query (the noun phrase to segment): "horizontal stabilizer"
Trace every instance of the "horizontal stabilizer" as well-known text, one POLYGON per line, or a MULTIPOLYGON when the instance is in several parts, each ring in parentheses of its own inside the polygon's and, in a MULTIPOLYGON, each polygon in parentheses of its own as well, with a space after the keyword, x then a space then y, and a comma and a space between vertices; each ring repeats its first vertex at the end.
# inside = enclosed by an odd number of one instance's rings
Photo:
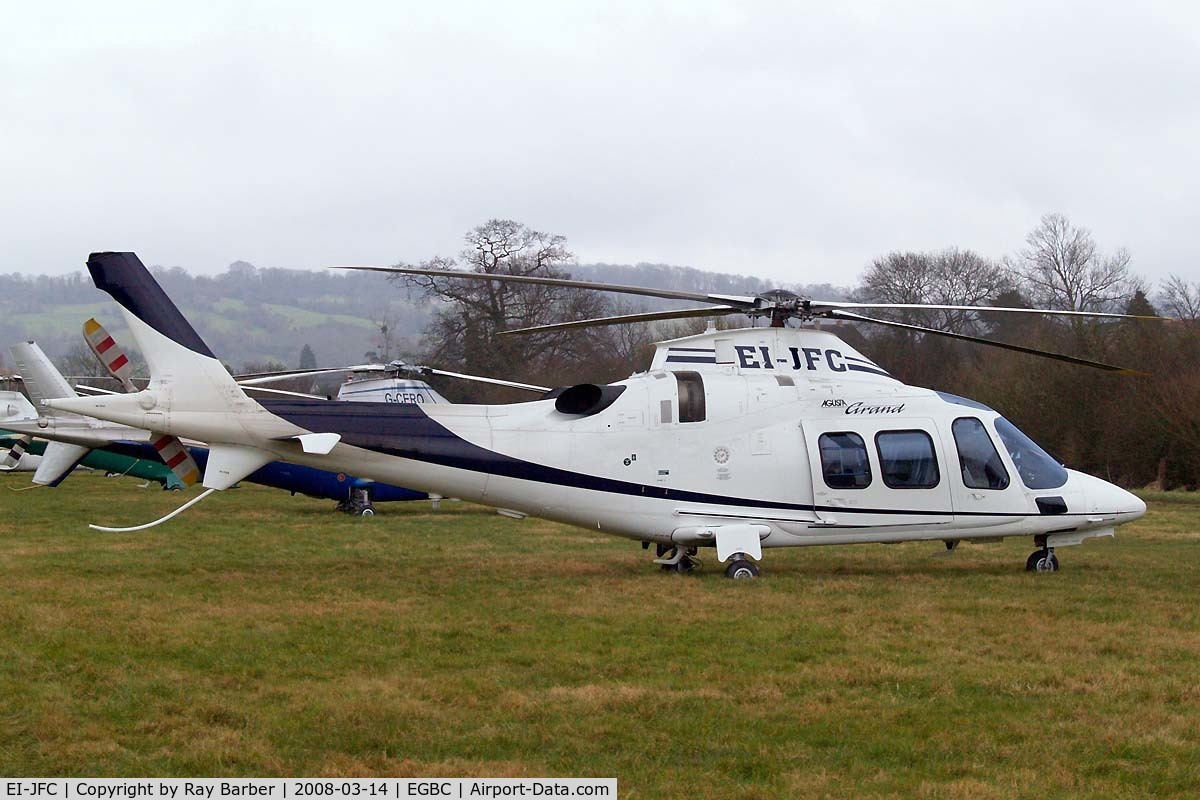
POLYGON ((37 468, 32 479, 35 484, 53 487, 62 482, 70 473, 87 455, 92 449, 83 446, 56 441, 52 441, 47 444, 40 463, 37 468))
POLYGON ((19 392, 13 391, 0 391, 0 421, 12 420, 33 419, 37 417, 37 412, 27 398, 19 392))
POLYGON ((324 455, 329 454, 341 439, 341 435, 336 433, 310 433, 278 438, 276 441, 298 441, 305 453, 324 455))

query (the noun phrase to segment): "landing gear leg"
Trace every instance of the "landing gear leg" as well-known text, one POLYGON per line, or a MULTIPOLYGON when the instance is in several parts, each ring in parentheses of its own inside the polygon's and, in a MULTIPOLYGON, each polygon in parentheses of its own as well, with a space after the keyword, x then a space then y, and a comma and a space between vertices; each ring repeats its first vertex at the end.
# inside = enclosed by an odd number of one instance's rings
POLYGON ((697 551, 696 547, 682 547, 659 544, 657 550, 659 557, 655 559, 654 563, 659 564, 662 571, 684 574, 689 574, 695 571, 699 565, 699 561, 694 557, 697 551))
POLYGON ((350 502, 351 505, 349 513, 356 516, 367 517, 375 516, 375 511, 371 499, 369 488, 356 488, 352 490, 350 502))
POLYGON ((1054 548, 1047 545, 1045 536, 1037 536, 1034 543, 1041 548, 1030 555, 1026 563, 1026 571, 1033 572, 1057 572, 1059 568, 1059 562, 1054 552, 1054 548))
POLYGON ((726 577, 732 579, 751 579, 760 576, 760 568, 742 553, 736 553, 730 561, 726 569, 726 577))

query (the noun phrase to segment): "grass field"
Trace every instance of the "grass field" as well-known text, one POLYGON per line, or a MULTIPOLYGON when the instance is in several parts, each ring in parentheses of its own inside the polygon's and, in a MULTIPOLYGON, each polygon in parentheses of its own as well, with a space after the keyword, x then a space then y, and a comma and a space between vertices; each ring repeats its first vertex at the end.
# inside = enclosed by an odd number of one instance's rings
POLYGON ((28 476, 0 479, 0 775, 229 775, 616 776, 623 798, 892 797, 1195 797, 1200 790, 1200 495, 1151 495, 1149 516, 1109 540, 1059 551, 1063 572, 1050 576, 1023 573, 1028 541, 962 548, 950 558, 934 558, 940 544, 768 551, 762 580, 729 582, 712 565, 698 577, 660 575, 637 544, 534 520, 512 521, 470 505, 390 504, 373 521, 346 518, 324 503, 249 486, 209 499, 179 520, 139 535, 96 534, 85 524, 145 522, 181 502, 181 494, 139 489, 130 480, 83 475, 56 489, 12 493, 28 476))

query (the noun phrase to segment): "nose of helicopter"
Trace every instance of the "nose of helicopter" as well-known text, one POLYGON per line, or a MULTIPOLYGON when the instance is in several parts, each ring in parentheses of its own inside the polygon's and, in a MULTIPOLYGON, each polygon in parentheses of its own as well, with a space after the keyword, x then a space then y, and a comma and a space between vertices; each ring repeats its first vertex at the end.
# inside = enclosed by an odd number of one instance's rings
POLYGON ((1071 482, 1081 489, 1086 501, 1086 507, 1091 512, 1106 516, 1116 514, 1115 524, 1121 524, 1135 520, 1143 516, 1147 510, 1145 502, 1127 490, 1099 478, 1071 470, 1070 474, 1071 482))

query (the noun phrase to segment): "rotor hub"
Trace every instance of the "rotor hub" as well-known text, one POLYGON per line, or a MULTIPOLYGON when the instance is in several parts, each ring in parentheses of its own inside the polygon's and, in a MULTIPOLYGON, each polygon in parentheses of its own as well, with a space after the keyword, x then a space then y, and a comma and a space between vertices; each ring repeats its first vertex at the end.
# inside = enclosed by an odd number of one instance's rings
POLYGON ((754 308, 747 312, 751 317, 769 317, 771 327, 784 327, 788 319, 795 318, 808 321, 813 315, 811 309, 811 299, 783 289, 775 289, 756 295, 754 308))

